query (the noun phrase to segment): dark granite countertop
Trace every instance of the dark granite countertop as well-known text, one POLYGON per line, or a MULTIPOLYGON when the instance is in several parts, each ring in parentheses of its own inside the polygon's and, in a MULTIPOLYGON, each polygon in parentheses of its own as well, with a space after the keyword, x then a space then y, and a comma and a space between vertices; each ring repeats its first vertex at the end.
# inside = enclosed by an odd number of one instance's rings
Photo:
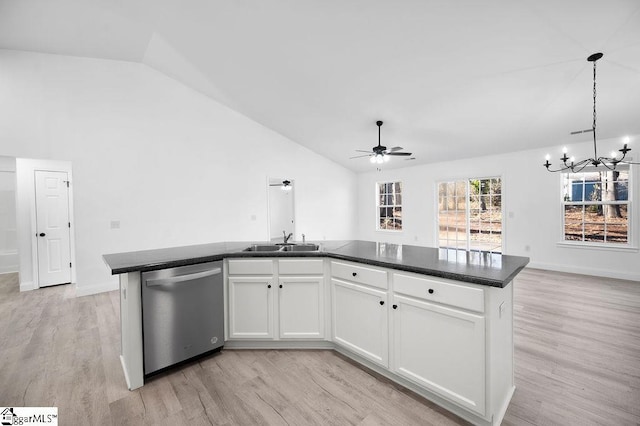
POLYGON ((225 242, 102 255, 113 275, 138 271, 143 272, 239 257, 326 257, 345 260, 466 282, 496 287, 505 287, 529 262, 529 258, 484 252, 445 249, 354 240, 315 242, 321 245, 320 251, 310 252, 247 252, 243 250, 256 242, 225 242))

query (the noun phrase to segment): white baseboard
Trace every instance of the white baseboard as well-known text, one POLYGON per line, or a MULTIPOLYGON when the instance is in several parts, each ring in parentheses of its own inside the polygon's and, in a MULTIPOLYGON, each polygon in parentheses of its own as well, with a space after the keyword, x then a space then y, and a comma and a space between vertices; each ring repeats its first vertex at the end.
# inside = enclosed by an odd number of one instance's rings
POLYGON ((591 268, 583 266, 575 267, 577 266, 560 265, 536 262, 532 262, 527 265, 527 268, 529 268, 548 270, 552 271, 594 276, 635 281, 640 281, 640 277, 635 274, 627 273, 623 271, 615 271, 591 268))
POLYGON ((20 285, 20 290, 21 292, 25 291, 29 291, 34 290, 36 289, 35 285, 33 281, 23 282, 21 280, 20 285))
POLYGON ((85 286, 80 286, 76 284, 76 297, 80 297, 97 294, 105 292, 113 291, 118 289, 119 285, 117 281, 113 282, 98 284, 91 285, 85 286))
POLYGON ((9 273, 14 273, 19 271, 18 256, 17 250, 16 252, 0 252, 0 274, 9 273))

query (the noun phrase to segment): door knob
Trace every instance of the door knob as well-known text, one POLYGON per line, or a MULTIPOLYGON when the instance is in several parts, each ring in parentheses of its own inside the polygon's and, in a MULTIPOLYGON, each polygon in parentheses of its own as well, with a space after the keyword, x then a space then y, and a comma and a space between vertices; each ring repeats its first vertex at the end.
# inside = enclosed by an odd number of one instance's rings
POLYGON ((384 305, 385 302, 383 301, 378 302, 381 304, 379 305, 384 305))
POLYGON ((43 237, 47 234, 43 233, 40 233, 39 236, 41 237, 43 237))

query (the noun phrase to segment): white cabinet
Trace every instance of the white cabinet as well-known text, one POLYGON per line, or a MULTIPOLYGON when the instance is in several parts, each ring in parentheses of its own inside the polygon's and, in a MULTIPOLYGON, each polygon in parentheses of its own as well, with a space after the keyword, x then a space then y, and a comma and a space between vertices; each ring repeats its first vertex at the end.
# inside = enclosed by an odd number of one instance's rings
POLYGON ((509 284, 503 288, 491 287, 345 261, 302 258, 261 259, 229 259, 228 299, 229 337, 241 347, 251 347, 251 342, 238 342, 243 339, 267 341, 274 347, 293 344, 297 341, 317 341, 326 338, 332 340, 335 348, 428 398, 437 400, 441 405, 476 424, 500 424, 514 390, 513 375, 513 285, 509 284), (330 268, 330 286, 325 286, 330 268))
POLYGON ((272 277, 233 277, 228 278, 229 322, 229 338, 236 339, 274 338, 273 306, 273 295, 274 289, 272 277))
POLYGON ((479 315, 417 299, 394 295, 393 300, 393 346, 394 372, 452 401, 481 415, 485 414, 485 317, 479 315))
POLYGON ((280 339, 297 338, 311 338, 320 339, 324 337, 324 294, 323 277, 294 277, 280 275, 278 292, 279 298, 279 335, 280 339))
POLYGON ((228 264, 228 303, 229 339, 322 339, 325 333, 324 294, 323 259, 229 259, 228 264))
POLYGON ((333 304, 333 335, 334 341, 355 353, 384 367, 388 367, 388 319, 387 292, 333 278, 332 282, 333 304))

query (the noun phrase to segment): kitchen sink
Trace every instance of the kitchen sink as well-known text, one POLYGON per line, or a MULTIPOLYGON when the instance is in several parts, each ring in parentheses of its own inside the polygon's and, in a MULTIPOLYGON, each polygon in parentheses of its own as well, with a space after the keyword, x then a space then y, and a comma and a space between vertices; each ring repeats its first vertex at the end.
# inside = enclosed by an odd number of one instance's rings
POLYGON ((249 252, 275 252, 279 251, 290 252, 298 252, 319 251, 319 245, 315 244, 254 244, 243 250, 249 252))
POLYGON ((266 245, 258 244, 254 244, 249 247, 243 250, 244 251, 261 252, 272 252, 279 251, 282 247, 282 246, 270 244, 264 244, 266 245))
POLYGON ((315 244, 300 244, 296 245, 285 246, 282 251, 302 252, 311 251, 315 251, 319 250, 319 245, 315 244))

